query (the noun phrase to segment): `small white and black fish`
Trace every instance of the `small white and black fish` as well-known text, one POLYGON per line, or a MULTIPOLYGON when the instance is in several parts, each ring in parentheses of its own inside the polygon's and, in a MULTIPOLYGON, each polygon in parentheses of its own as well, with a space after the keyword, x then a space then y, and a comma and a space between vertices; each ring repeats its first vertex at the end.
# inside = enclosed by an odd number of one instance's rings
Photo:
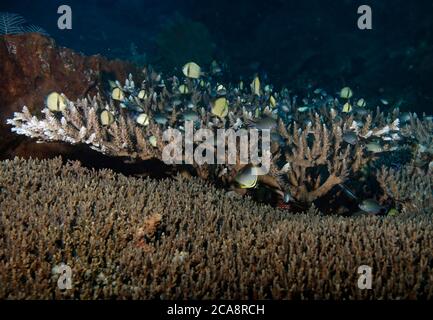
POLYGON ((112 124, 115 120, 114 116, 111 112, 107 110, 103 110, 100 115, 100 120, 102 125, 104 126, 108 126, 112 124))
POLYGON ((202 74, 200 66, 194 62, 188 62, 183 66, 182 71, 185 76, 194 79, 198 79, 201 75, 202 74))
POLYGON ((270 117, 266 116, 256 121, 251 121, 248 123, 250 127, 255 128, 261 130, 267 130, 265 129, 271 130, 276 128, 277 126, 277 121, 270 117))
POLYGON ((352 131, 346 131, 343 135, 342 137, 345 142, 350 144, 355 146, 358 141, 358 137, 356 133, 352 131))
POLYGON ((168 119, 164 114, 160 113, 155 113, 155 115, 153 117, 154 121, 159 124, 164 125, 168 122, 168 119))
POLYGON ((367 200, 363 200, 359 205, 359 208, 363 211, 372 214, 377 214, 381 212, 385 207, 380 205, 376 200, 372 199, 365 199, 367 200))
POLYGON ((365 145, 367 151, 374 153, 380 153, 384 151, 383 147, 378 143, 376 142, 371 142, 365 145))
POLYGON ((199 120, 199 116, 198 113, 191 110, 187 110, 182 113, 183 119, 185 121, 195 121, 199 120))
POLYGON ((62 95, 56 92, 51 92, 47 97, 45 102, 49 110, 53 112, 61 112, 65 111, 67 106, 67 102, 66 98, 62 95))
POLYGON ((338 185, 346 195, 355 200, 358 200, 358 198, 348 187, 341 183, 341 184, 338 185))
POLYGON ((255 187, 257 183, 258 177, 257 178, 256 168, 252 166, 249 166, 243 169, 236 175, 235 180, 240 188, 244 189, 248 189, 253 188, 255 187))

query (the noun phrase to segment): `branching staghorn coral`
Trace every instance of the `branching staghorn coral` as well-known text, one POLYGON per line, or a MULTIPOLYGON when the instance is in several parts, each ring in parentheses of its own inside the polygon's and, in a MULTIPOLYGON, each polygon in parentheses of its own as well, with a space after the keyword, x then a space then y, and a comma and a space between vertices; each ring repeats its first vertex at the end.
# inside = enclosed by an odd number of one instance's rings
POLYGON ((432 116, 427 116, 424 114, 422 120, 414 113, 409 113, 403 114, 397 113, 400 117, 404 117, 405 122, 402 126, 402 135, 415 139, 419 144, 423 145, 425 149, 428 149, 430 153, 433 153, 433 134, 432 136, 433 128, 433 120, 432 116))
POLYGON ((415 149, 415 161, 417 165, 426 168, 428 168, 431 164, 433 160, 433 120, 431 116, 424 115, 422 119, 418 118, 415 114, 410 114, 410 119, 408 125, 403 128, 405 135, 415 140, 416 144, 415 149))
POLYGON ((102 111, 109 109, 109 107, 102 109, 103 102, 96 96, 93 100, 83 99, 76 102, 66 101, 67 107, 60 116, 52 112, 47 108, 42 110, 45 118, 40 120, 30 114, 29 110, 24 106, 22 113, 16 113, 13 119, 8 120, 8 123, 14 126, 13 131, 34 138, 44 141, 63 141, 72 144, 87 144, 93 149, 108 155, 115 156, 145 159, 156 158, 160 158, 163 146, 161 129, 154 124, 149 124, 145 131, 133 123, 131 119, 121 112, 117 116, 117 120, 109 126, 103 126, 99 118, 102 111), (154 147, 148 139, 152 135, 156 137, 157 145, 154 147))
POLYGON ((347 178, 360 170, 372 158, 372 154, 365 151, 364 142, 371 137, 378 137, 387 132, 392 124, 385 120, 379 110, 373 121, 373 113, 365 110, 361 116, 354 114, 350 115, 340 114, 336 111, 339 103, 334 100, 320 101, 315 112, 310 111, 301 115, 295 115, 297 120, 286 128, 283 122, 279 122, 279 133, 285 140, 284 167, 278 166, 282 159, 276 159, 274 173, 284 190, 300 201, 311 202, 325 195, 335 186, 344 182, 347 178), (345 134, 354 135, 354 141, 347 142, 344 138, 345 134), (373 125, 374 121, 378 125, 373 125))
MULTIPOLYGON (((252 115, 243 108, 234 105, 233 109, 228 112, 227 117, 219 117, 206 110, 211 102, 211 88, 201 88, 198 84, 187 79, 184 84, 180 84, 177 78, 173 77, 165 83, 161 80, 161 76, 151 70, 144 70, 145 79, 140 88, 136 87, 131 75, 125 82, 125 86, 117 82, 112 85, 120 88, 125 96, 120 102, 112 99, 105 103, 99 95, 91 99, 87 98, 73 102, 69 101, 63 94, 61 98, 65 103, 64 110, 53 112, 46 106, 42 111, 45 118, 41 120, 29 113, 28 109, 24 107, 22 112, 15 113, 14 118, 8 120, 8 124, 12 125, 14 132, 43 141, 62 141, 72 144, 85 143, 93 149, 110 156, 126 157, 132 160, 147 160, 151 158, 162 159, 162 151, 168 142, 163 140, 163 130, 173 128, 185 131, 185 121, 193 121, 197 129, 233 129, 235 133, 239 127, 239 123, 243 123, 252 119, 252 115), (113 117, 113 122, 105 125, 101 124, 101 113, 108 111, 113 117), (140 115, 144 115, 144 123, 137 123, 140 115), (179 90, 180 85, 184 86, 182 90, 191 93, 187 95, 179 90)), ((193 166, 198 176, 209 180, 221 179, 227 184, 231 182, 236 173, 243 167, 238 158, 236 163, 198 165, 194 161, 193 166)), ((265 108, 263 114, 270 114, 270 110, 265 108)), ((185 147, 183 139, 181 147, 185 147)), ((194 141, 195 146, 199 143, 194 141)))
MULTIPOLYGON (((305 129, 301 129, 295 124, 286 129, 281 121, 279 131, 286 141, 285 161, 287 165, 283 172, 278 172, 277 177, 284 190, 290 194, 299 201, 308 202, 312 202, 328 193, 335 186, 342 183, 347 179, 349 175, 356 172, 368 161, 368 157, 364 154, 362 146, 358 144, 354 146, 344 142, 342 137, 344 130, 348 129, 348 123, 352 123, 354 119, 350 118, 345 122, 341 121, 333 123, 329 129, 326 124, 321 122, 319 114, 315 114, 313 123, 309 123, 305 129)), ((274 161, 275 166, 277 161, 274 161)))
POLYGON ((383 200, 385 201, 389 199, 393 201, 406 212, 421 212, 429 214, 433 214, 433 172, 430 170, 426 172, 412 165, 408 165, 398 170, 390 169, 383 167, 377 174, 377 179, 384 193, 383 200))
MULTIPOLYGON (((185 133, 187 121, 193 122, 194 129, 209 129, 215 133, 218 129, 232 130, 236 135, 245 129, 271 130, 272 143, 268 155, 274 159, 269 175, 259 177, 259 182, 283 197, 285 192, 298 201, 308 204, 331 193, 334 187, 359 174, 375 176, 364 169, 369 162, 383 154, 404 148, 410 148, 410 144, 430 141, 431 120, 417 121, 412 115, 412 121, 408 121, 398 110, 386 114, 378 109, 374 112, 364 107, 356 107, 350 112, 343 112, 343 102, 330 96, 313 94, 301 100, 286 89, 276 92, 269 85, 261 86, 257 76, 249 89, 244 84, 224 86, 211 78, 179 78, 175 76, 164 78, 149 67, 143 70, 144 79, 140 85, 136 86, 131 75, 122 86, 118 81, 110 83, 113 89, 111 97, 100 96, 79 100, 74 103, 67 100, 65 110, 52 113, 47 107, 43 111, 45 119, 39 120, 25 109, 8 121, 16 132, 41 140, 50 141, 64 141, 68 143, 86 143, 92 148, 108 155, 125 157, 133 160, 162 159, 163 149, 169 142, 163 140, 163 130, 173 128, 185 133), (110 122, 102 125, 101 112, 112 114, 110 122), (218 103, 219 110, 213 110, 218 103)), ((202 178, 232 188, 235 176, 245 167, 245 163, 240 163, 238 153, 235 163, 224 162, 216 164, 189 162, 192 173, 202 178)), ((185 151, 185 140, 177 142, 185 151)), ((194 139, 194 149, 201 143, 194 139)), ((215 150, 216 142, 209 148, 215 150)), ((254 146, 261 153, 266 151, 254 146)))

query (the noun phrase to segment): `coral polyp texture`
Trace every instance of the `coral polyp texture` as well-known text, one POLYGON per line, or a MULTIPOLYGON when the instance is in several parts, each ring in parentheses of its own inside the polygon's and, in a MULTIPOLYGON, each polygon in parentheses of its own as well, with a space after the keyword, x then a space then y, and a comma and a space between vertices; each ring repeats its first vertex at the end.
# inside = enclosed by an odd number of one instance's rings
POLYGON ((0 299, 123 299, 127 298, 172 299, 397 299, 433 298, 433 226, 429 215, 412 213, 398 217, 363 216, 354 218, 321 215, 314 208, 303 214, 294 215, 247 199, 233 197, 198 178, 186 179, 181 176, 159 181, 149 179, 126 177, 108 170, 95 171, 83 168, 78 162, 62 163, 62 159, 44 160, 25 160, 17 159, 0 162, 0 299), (359 275, 357 271, 362 264, 372 267, 374 278, 372 290, 360 290, 357 285, 359 275), (71 289, 63 290, 58 287, 58 271, 63 264, 71 267, 71 289))

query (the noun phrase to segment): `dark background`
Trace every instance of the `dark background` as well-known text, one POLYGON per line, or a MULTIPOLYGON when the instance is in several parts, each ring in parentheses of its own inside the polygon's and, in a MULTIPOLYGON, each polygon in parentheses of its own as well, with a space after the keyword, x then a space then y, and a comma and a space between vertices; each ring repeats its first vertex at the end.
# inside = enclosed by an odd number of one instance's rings
POLYGON ((232 82, 242 77, 248 81, 256 72, 278 87, 284 86, 301 91, 309 86, 323 88, 333 93, 345 85, 351 86, 357 95, 377 101, 382 98, 390 101, 392 105, 398 102, 404 110, 431 112, 433 108, 433 0, 392 0, 370 1, 332 0, 310 0, 294 1, 272 0, 253 1, 249 0, 214 1, 194 0, 130 0, 126 1, 106 0, 83 1, 51 0, 1 0, 0 10, 22 14, 30 23, 40 25, 60 44, 88 54, 99 53, 111 58, 129 59, 140 65, 150 64, 167 74, 177 73, 184 63, 191 60, 196 61, 206 69, 213 59, 225 65, 225 77, 232 82), (71 5, 73 13, 73 29, 69 31, 57 30, 57 7, 62 4, 71 5), (371 5, 373 13, 373 30, 362 31, 357 28, 357 7, 363 4, 371 5))

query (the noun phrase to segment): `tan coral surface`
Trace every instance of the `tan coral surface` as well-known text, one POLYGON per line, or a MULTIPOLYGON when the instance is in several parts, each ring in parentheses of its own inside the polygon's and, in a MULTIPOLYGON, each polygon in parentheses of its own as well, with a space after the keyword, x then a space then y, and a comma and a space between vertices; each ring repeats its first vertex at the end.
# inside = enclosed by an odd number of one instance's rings
POLYGON ((272 299, 366 299, 433 298, 433 226, 430 215, 409 215, 385 218, 366 216, 356 218, 328 217, 322 216, 312 209, 308 213, 295 215, 257 204, 248 199, 234 199, 200 180, 186 180, 182 178, 160 181, 127 177, 108 171, 91 171, 81 167, 77 162, 64 165, 60 159, 37 161, 16 160, 0 162, 0 299, 15 299, 33 298, 42 299, 122 299, 126 298, 189 299, 233 299, 237 298, 272 299), (358 277, 357 268, 363 264, 373 267, 373 284, 371 290, 360 290, 357 286, 358 277), (72 273, 72 289, 61 291, 57 284, 59 277, 55 272, 62 263, 70 266, 72 273))

